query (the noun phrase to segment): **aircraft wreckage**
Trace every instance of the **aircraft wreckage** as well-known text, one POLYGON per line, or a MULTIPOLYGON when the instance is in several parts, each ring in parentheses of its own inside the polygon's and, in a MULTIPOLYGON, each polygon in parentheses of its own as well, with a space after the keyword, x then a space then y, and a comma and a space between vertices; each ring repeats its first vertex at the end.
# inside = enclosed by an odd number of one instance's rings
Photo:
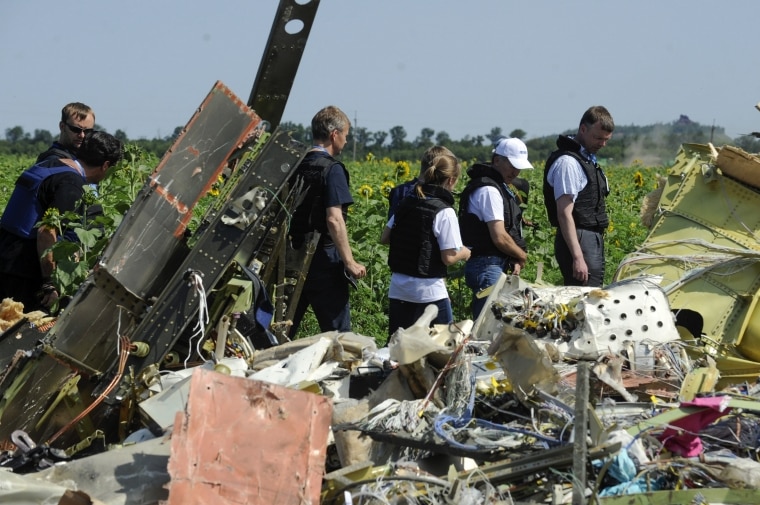
POLYGON ((9 327, 0 336, 0 438, 3 442, 0 502, 122 504, 259 503, 298 504, 420 503, 429 504, 534 503, 664 504, 669 503, 759 503, 760 317, 757 307, 759 285, 760 159, 731 146, 683 145, 659 190, 646 198, 641 219, 651 230, 643 244, 622 262, 611 284, 602 288, 556 287, 505 276, 492 288, 479 320, 429 328, 434 306, 412 327, 397 331, 384 349, 362 334, 330 332, 291 342, 285 337, 290 305, 296 301, 310 258, 287 255, 284 227, 301 191, 292 171, 307 150, 277 128, 319 2, 281 2, 249 102, 244 103, 221 83, 216 83, 141 191, 92 274, 59 317, 35 322, 10 300, 2 301, 0 313, 9 327), (222 173, 228 174, 225 192, 189 243, 186 231, 191 209, 222 173), (305 25, 293 35, 283 27, 296 18, 305 25), (267 318, 262 306, 275 299, 267 318))

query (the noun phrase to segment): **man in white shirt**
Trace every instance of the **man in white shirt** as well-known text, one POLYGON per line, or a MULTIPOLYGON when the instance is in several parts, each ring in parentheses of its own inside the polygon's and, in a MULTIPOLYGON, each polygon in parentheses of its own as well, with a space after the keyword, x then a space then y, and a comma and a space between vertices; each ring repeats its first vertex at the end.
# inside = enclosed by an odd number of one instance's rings
POLYGON ((557 229, 555 240, 555 254, 566 285, 599 287, 603 285, 605 268, 604 233, 609 224, 605 201, 609 191, 608 181, 596 158, 596 154, 610 139, 615 126, 609 111, 603 106, 592 106, 582 115, 577 134, 573 136, 559 135, 556 149, 549 157, 545 166, 543 187, 544 199, 549 220, 557 229))
POLYGON ((512 183, 522 170, 533 168, 528 159, 527 146, 519 138, 504 138, 499 141, 493 150, 491 163, 476 163, 468 171, 470 181, 460 197, 459 222, 464 244, 471 248, 472 255, 465 268, 465 282, 473 291, 472 309, 473 319, 477 319, 486 301, 486 297, 479 297, 478 293, 496 283, 503 272, 519 274, 527 259, 527 247, 522 235, 522 220, 521 197, 512 183))

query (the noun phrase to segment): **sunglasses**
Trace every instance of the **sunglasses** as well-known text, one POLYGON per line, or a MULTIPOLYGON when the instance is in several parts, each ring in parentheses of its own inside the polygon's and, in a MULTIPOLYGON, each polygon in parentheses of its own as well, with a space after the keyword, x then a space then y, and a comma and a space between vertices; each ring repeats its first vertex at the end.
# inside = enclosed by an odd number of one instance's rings
POLYGON ((72 125, 67 122, 65 124, 69 130, 73 133, 78 135, 81 134, 85 134, 85 135, 94 131, 95 130, 91 128, 87 128, 87 129, 72 125))

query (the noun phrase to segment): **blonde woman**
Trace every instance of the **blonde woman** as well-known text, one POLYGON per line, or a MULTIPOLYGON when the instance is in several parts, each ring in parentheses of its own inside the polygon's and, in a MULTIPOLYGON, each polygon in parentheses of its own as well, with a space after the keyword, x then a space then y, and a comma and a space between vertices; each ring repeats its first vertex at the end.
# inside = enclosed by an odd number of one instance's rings
MULTIPOLYGON (((461 173, 461 167, 456 157, 450 154, 429 157, 429 165, 422 167, 419 181, 411 194, 402 200, 395 214, 391 217, 382 233, 381 242, 390 245, 388 262, 392 272, 389 294, 389 335, 393 334, 397 329, 410 327, 422 314, 428 305, 433 304, 438 307, 438 315, 430 324, 448 324, 454 319, 445 281, 448 266, 469 258, 470 250, 463 246, 456 213, 453 207, 454 199, 451 192, 456 184, 461 173)), ((435 146, 430 149, 441 149, 435 146)))

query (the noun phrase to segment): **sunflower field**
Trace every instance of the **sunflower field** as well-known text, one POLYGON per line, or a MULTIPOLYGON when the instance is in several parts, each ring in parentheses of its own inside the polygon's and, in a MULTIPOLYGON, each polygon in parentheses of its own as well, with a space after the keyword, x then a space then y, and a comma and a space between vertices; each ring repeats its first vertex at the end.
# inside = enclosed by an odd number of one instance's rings
MULTIPOLYGON (((369 153, 365 160, 345 163, 351 175, 351 188, 355 203, 349 208, 348 228, 351 245, 357 260, 367 267, 367 276, 359 282, 351 297, 353 331, 374 338, 383 346, 387 337, 387 314, 390 271, 387 264, 388 248, 378 242, 387 220, 389 191, 394 187, 414 177, 419 172, 420 160, 392 161, 387 158, 378 159, 369 153)), ((640 222, 640 209, 643 196, 656 189, 658 177, 665 174, 666 167, 646 167, 635 160, 630 166, 607 166, 605 170, 612 190, 606 204, 611 221, 606 236, 606 251, 607 263, 605 280, 609 281, 622 258, 637 247, 645 238, 648 231, 640 222)), ((528 261, 520 276, 528 282, 540 281, 551 284, 561 284, 561 276, 553 256, 554 230, 548 222, 542 196, 543 163, 532 160, 536 169, 521 171, 521 176, 529 181, 530 189, 524 209, 525 218, 535 226, 524 228, 528 249, 528 261)), ((128 144, 125 158, 101 185, 104 211, 109 209, 114 230, 147 177, 158 162, 156 158, 143 152, 136 146, 128 144)), ((470 301, 472 294, 463 281, 463 263, 449 267, 448 286, 456 321, 470 318, 470 301)), ((33 157, 0 155, 0 211, 4 209, 18 175, 33 163, 33 157)), ((320 332, 315 319, 309 311, 300 327, 299 336, 313 335, 320 332)), ((467 181, 466 170, 473 164, 471 160, 462 162, 463 174, 454 190, 457 209, 458 198, 467 181)), ((71 291, 75 290, 81 277, 68 280, 71 291)), ((193 214, 202 215, 202 209, 197 209, 193 214)), ((215 195, 211 194, 205 198, 213 199, 215 195)))
MULTIPOLYGON (((414 177, 419 171, 419 160, 394 162, 389 159, 377 159, 370 154, 363 162, 345 162, 351 176, 351 186, 355 203, 349 210, 348 231, 355 258, 367 267, 367 276, 358 283, 360 287, 352 292, 352 324, 355 332, 374 337, 380 345, 385 342, 387 331, 388 291, 391 273, 387 265, 388 248, 379 243, 379 238, 387 221, 388 205, 388 194, 393 187, 414 177)), ((658 177, 666 172, 666 167, 646 167, 634 159, 632 166, 606 166, 605 171, 610 183, 611 193, 606 203, 611 222, 605 238, 606 256, 606 282, 610 281, 620 261, 646 238, 648 231, 640 222, 640 208, 644 196, 656 189, 658 177)), ((523 229, 528 246, 528 261, 520 276, 529 283, 539 280, 545 283, 562 285, 562 278, 554 258, 554 230, 549 223, 543 202, 542 189, 543 163, 532 161, 536 169, 522 171, 521 176, 530 182, 530 189, 524 209, 524 217, 534 225, 523 229)), ((462 263, 449 268, 448 288, 456 321, 471 318, 470 305, 472 292, 465 284, 462 263)), ((474 162, 463 161, 463 174, 454 190, 457 210, 460 194, 467 182, 466 171, 474 162)), ((302 335, 314 334, 319 331, 315 319, 307 317, 302 324, 302 335)))

